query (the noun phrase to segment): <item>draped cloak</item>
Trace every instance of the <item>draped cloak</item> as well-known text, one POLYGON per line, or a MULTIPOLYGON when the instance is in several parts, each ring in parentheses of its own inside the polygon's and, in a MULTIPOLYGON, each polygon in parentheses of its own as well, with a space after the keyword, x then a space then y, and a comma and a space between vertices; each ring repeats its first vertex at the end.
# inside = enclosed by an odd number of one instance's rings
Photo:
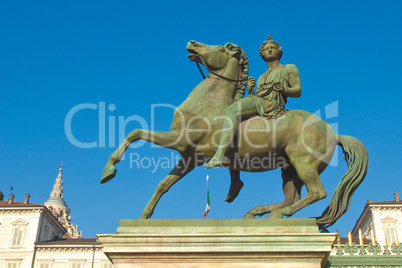
POLYGON ((276 68, 267 71, 260 76, 257 82, 257 86, 256 93, 252 95, 246 96, 252 98, 255 103, 257 110, 259 115, 268 118, 274 118, 278 117, 282 115, 286 112, 284 109, 285 105, 287 102, 287 96, 277 91, 273 90, 274 82, 281 82, 284 87, 290 87, 289 78, 288 73, 286 69, 286 65, 283 65, 276 68))

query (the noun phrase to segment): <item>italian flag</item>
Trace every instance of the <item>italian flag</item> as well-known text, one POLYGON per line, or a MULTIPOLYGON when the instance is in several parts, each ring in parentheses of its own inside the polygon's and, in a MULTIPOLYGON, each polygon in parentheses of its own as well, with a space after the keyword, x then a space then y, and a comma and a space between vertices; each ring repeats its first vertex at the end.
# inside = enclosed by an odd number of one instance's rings
POLYGON ((204 214, 203 217, 206 217, 207 216, 210 209, 210 198, 208 186, 208 178, 209 178, 207 175, 207 201, 204 214))

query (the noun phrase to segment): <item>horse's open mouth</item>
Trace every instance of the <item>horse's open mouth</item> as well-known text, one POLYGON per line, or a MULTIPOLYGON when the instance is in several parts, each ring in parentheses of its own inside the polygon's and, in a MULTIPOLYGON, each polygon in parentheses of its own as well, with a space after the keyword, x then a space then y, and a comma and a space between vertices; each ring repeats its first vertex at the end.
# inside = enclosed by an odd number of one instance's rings
POLYGON ((188 56, 188 57, 191 61, 195 61, 199 59, 200 56, 195 50, 189 49, 186 50, 191 53, 188 56))
POLYGON ((188 58, 192 61, 197 61, 199 59, 199 55, 198 54, 194 54, 192 53, 188 55, 188 58))

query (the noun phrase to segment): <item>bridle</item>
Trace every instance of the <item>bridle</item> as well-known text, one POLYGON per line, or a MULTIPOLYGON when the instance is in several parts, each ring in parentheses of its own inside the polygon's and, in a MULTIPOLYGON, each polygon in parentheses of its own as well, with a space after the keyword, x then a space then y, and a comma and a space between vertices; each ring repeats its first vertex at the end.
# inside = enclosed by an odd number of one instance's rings
MULTIPOLYGON (((229 78, 218 74, 213 71, 209 68, 208 67, 201 55, 197 54, 201 61, 201 62, 208 71, 213 74, 221 78, 231 82, 241 82, 246 81, 249 79, 240 79, 238 80, 229 78)), ((206 79, 206 77, 203 72, 200 66, 198 61, 195 61, 200 72, 203 78, 206 79)))

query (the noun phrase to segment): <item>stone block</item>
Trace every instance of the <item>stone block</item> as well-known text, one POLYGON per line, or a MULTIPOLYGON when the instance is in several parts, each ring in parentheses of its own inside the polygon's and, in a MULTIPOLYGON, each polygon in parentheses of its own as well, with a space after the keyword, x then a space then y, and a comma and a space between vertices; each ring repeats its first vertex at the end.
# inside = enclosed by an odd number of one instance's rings
POLYGON ((166 220, 121 220, 116 234, 97 235, 103 246, 104 252, 117 268, 136 267, 158 267, 162 266, 173 267, 311 267, 322 267, 331 250, 337 234, 319 233, 314 219, 280 219, 276 220, 256 219, 170 219, 166 220))

